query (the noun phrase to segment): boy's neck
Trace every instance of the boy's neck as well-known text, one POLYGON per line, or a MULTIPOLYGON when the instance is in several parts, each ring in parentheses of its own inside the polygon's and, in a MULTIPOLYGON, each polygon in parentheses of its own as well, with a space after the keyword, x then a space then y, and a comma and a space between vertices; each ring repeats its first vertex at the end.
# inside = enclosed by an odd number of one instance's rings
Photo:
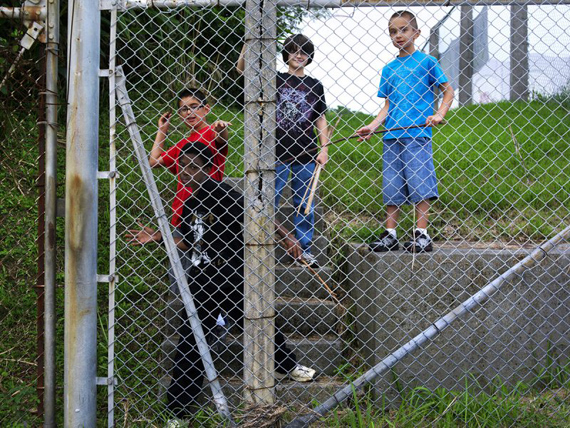
POLYGON ((205 122, 201 122, 190 128, 190 131, 191 133, 198 132, 209 126, 209 124, 205 122))
POLYGON ((398 57, 404 57, 412 55, 416 50, 415 46, 410 46, 410 47, 400 50, 398 57))
POLYGON ((288 74, 290 74, 299 77, 303 77, 305 76, 304 71, 304 67, 296 68, 289 67, 288 74))

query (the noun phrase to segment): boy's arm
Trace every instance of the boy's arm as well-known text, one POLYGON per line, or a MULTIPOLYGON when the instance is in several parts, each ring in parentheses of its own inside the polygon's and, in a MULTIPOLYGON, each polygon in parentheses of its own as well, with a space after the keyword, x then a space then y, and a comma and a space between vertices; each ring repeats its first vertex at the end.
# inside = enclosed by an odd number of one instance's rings
POLYGON ((375 119, 368 125, 357 130, 355 134, 362 136, 357 140, 359 141, 367 140, 372 137, 372 133, 376 131, 378 127, 384 123, 388 114, 389 108, 389 100, 387 97, 383 107, 380 111, 375 119))
MULTIPOLYGON (((125 236, 130 244, 134 246, 138 246, 143 245, 154 242, 161 243, 162 241, 162 235, 160 231, 156 231, 148 226, 144 226, 141 221, 136 221, 141 228, 142 229, 129 229, 125 236)), ((181 237, 174 237, 174 241, 178 248, 185 250, 189 249, 186 245, 181 237)))
POLYGON ((443 98, 441 104, 439 108, 435 114, 427 117, 426 121, 426 125, 431 126, 435 126, 442 122, 444 118, 451 106, 454 98, 454 91, 452 87, 449 82, 447 82, 440 85, 439 87, 443 94, 443 98))
POLYGON ((323 166, 327 163, 328 159, 328 145, 330 142, 330 137, 328 125, 325 115, 324 114, 319 117, 315 123, 317 130, 318 134, 318 138, 321 145, 321 149, 318 156, 317 155, 316 161, 323 166))
POLYGON ((237 64, 236 65, 236 70, 241 74, 243 74, 245 67, 245 53, 246 45, 244 44, 240 53, 237 64))
POLYGON ((216 120, 212 125, 212 129, 216 132, 216 147, 220 152, 226 147, 228 143, 229 137, 228 127, 232 125, 231 122, 224 121, 220 120, 216 120))
POLYGON ((162 154, 164 153, 164 143, 169 130, 170 124, 171 112, 162 114, 158 122, 158 129, 153 146, 150 153, 149 158, 149 163, 151 168, 165 165, 163 164, 162 154))
POLYGON ((276 233, 281 239, 278 240, 278 243, 283 246, 290 256, 296 259, 300 258, 303 252, 299 242, 297 240, 284 226, 277 221, 275 221, 276 233))

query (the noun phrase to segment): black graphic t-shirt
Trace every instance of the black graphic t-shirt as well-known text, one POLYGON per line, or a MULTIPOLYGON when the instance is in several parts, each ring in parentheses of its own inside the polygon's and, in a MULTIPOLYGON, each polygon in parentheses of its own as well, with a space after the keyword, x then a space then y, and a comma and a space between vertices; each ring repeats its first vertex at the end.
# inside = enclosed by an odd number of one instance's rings
POLYGON ((188 280, 192 292, 205 289, 213 291, 220 289, 233 289, 243 287, 244 244, 243 233, 244 204, 242 195, 233 190, 231 186, 208 178, 192 196, 185 201, 180 228, 185 243, 190 249, 191 267, 188 280))
POLYGON ((327 111, 323 86, 320 81, 308 76, 300 77, 280 72, 277 76, 277 110, 276 114, 277 128, 277 142, 276 155, 279 162, 287 161, 295 163, 308 163, 314 160, 316 152, 317 138, 315 131, 315 121, 327 111), (312 152, 306 153, 312 148, 312 152))

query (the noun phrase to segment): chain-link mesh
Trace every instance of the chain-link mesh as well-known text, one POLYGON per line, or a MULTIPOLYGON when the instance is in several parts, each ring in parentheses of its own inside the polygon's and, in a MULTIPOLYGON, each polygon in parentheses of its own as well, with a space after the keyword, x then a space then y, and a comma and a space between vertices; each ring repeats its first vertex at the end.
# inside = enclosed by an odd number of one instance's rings
MULTIPOLYGON (((528 6, 413 7, 421 32, 414 45, 437 58, 454 93, 452 109, 445 115, 446 123, 434 128, 432 145, 438 192, 429 209, 428 234, 414 229, 423 225, 415 209, 403 204, 396 230, 399 244, 386 238, 386 205, 402 206, 387 185, 391 146, 378 135, 360 142, 354 132, 371 123, 384 104, 377 96, 382 71, 399 54, 388 33, 389 19, 399 8, 280 9, 278 15, 277 102, 277 177, 292 162, 295 177, 286 186, 275 218, 298 239, 305 255, 295 261, 282 247, 276 247, 275 284, 276 336, 276 406, 247 411, 243 405, 243 342, 241 298, 243 242, 239 232, 230 240, 227 233, 242 226, 244 124, 243 79, 236 69, 245 38, 244 8, 218 7, 119 10, 111 43, 111 67, 122 65, 131 104, 169 219, 177 197, 183 260, 223 390, 235 417, 252 427, 277 418, 288 420, 309 409, 377 363, 527 255, 530 250, 568 225, 570 205, 569 88, 570 66, 568 6, 528 6), (301 141, 282 127, 298 128, 305 113, 310 115, 310 132, 331 130, 327 167, 320 172, 314 204, 314 237, 306 239, 313 226, 303 211, 296 214, 298 200, 307 200, 317 151, 302 152, 329 140, 301 141), (214 176, 196 184, 191 175, 177 179, 179 153, 168 149, 199 141, 215 147, 214 176), (304 71, 323 84, 326 107, 319 96, 319 83, 309 79, 292 80, 280 53, 287 35, 302 32, 315 46, 314 58, 304 71), (209 191, 184 193, 179 180, 209 191), (294 370, 298 365, 316 370, 316 379, 305 383, 307 370, 294 370), (184 88, 200 88, 208 98, 206 103, 197 93, 181 93, 184 88), (284 379, 277 372, 288 364, 284 379)), ((325 427, 378 422, 483 426, 563 426, 568 424, 568 244, 561 244, 546 260, 512 282, 465 320, 459 320, 424 349, 411 354, 324 422, 325 427)), ((156 229, 157 223, 120 105, 112 105, 111 121, 117 177, 112 194, 111 226, 116 228, 111 256, 117 275, 116 287, 111 290, 110 361, 115 382, 110 389, 109 419, 128 424, 160 425, 176 415, 203 424, 218 421, 208 386, 193 387, 203 376, 187 325, 184 306, 169 274, 170 265, 163 247, 155 243, 134 245, 122 236, 145 225, 156 229)), ((179 159, 203 171, 205 159, 191 150, 179 159)), ((405 110, 404 119, 393 127, 423 125, 416 113, 405 110)), ((424 95, 413 89, 402 99, 416 106, 424 95)), ((297 40, 295 47, 311 57, 307 43, 297 40)), ((439 85, 438 106, 445 102, 445 85, 439 85)), ((411 200, 416 203, 432 196, 433 189, 411 200)), ((400 187, 413 186, 408 175, 400 187)), ((396 86, 404 80, 396 75, 396 86)))
POLYGON ((45 84, 42 79, 43 51, 37 45, 28 50, 19 45, 27 30, 19 20, 3 20, 0 32, 0 126, 2 159, 0 169, 0 189, 1 194, 0 215, 1 244, 0 251, 0 426, 13 426, 28 423, 34 425, 41 423, 41 401, 43 382, 43 223, 44 162, 42 110, 46 107, 40 96, 45 84))

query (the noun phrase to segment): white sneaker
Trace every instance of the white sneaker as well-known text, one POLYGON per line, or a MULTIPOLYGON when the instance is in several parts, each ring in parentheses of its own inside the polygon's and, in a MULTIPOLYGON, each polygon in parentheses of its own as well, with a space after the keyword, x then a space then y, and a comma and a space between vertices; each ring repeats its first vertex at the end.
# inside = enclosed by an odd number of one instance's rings
POLYGON ((186 428, 189 426, 187 422, 177 418, 175 418, 167 421, 165 428, 186 428))
POLYGON ((316 372, 314 369, 301 365, 297 365, 289 374, 290 378, 298 382, 308 382, 314 380, 316 372))
POLYGON ((301 266, 305 266, 307 265, 313 268, 318 268, 319 266, 317 258, 311 253, 309 252, 303 252, 301 256, 301 260, 297 260, 297 261, 301 266))

